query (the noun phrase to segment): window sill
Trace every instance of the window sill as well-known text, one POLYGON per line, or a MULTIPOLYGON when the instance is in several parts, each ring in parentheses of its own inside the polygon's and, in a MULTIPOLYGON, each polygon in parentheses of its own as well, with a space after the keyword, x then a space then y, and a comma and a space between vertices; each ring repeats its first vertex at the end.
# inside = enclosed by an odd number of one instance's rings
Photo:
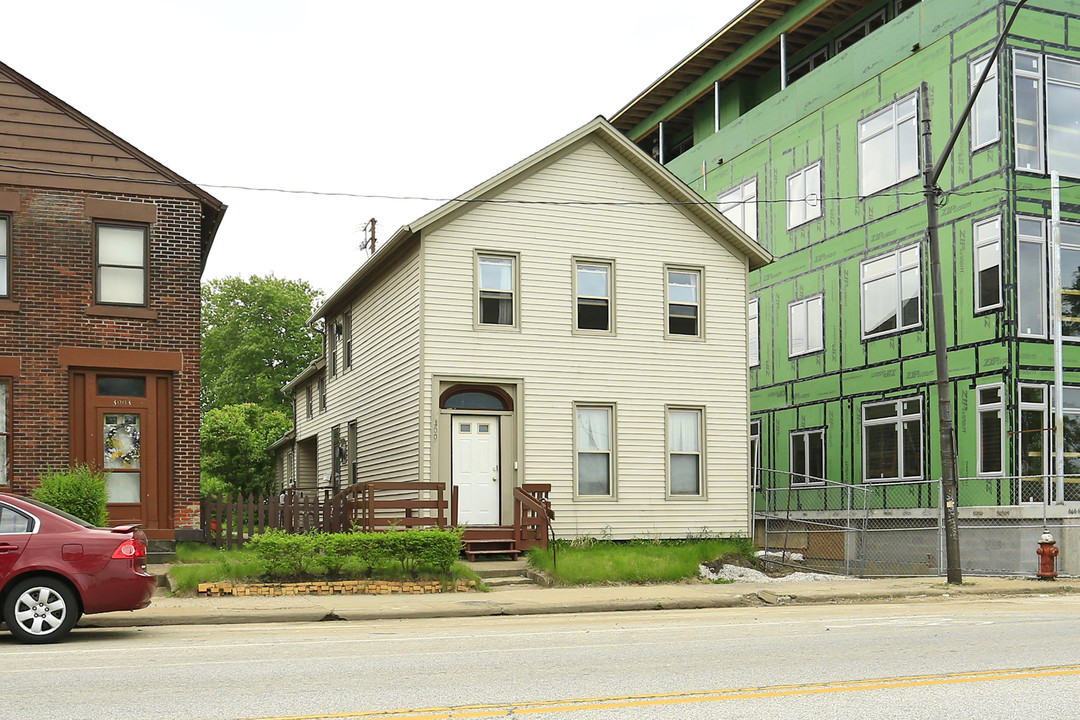
POLYGON ((19 303, 13 301, 0 299, 0 312, 18 312, 22 309, 19 303))
POLYGON ((94 304, 87 307, 86 314, 90 316, 141 319, 154 320, 158 319, 158 314, 156 310, 140 307, 111 306, 94 304))

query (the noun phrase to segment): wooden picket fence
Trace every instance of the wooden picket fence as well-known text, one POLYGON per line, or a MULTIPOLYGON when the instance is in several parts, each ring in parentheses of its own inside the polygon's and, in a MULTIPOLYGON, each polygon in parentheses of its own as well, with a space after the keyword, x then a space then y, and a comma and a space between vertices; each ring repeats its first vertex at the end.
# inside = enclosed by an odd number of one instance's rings
POLYGON ((292 534, 326 528, 326 510, 331 494, 329 490, 299 492, 293 491, 268 496, 216 495, 203 498, 201 511, 204 542, 219 548, 230 549, 241 546, 249 539, 270 529, 281 529, 292 534))

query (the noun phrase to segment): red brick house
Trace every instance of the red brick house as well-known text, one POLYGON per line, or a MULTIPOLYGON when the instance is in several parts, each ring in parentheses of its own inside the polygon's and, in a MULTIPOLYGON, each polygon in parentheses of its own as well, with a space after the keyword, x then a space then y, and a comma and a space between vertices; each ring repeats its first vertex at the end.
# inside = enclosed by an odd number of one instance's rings
POLYGON ((108 478, 110 523, 142 522, 151 538, 169 540, 196 529, 199 522, 199 392, 200 276, 226 206, 7 66, 0 64, 0 491, 27 492, 36 485, 39 473, 82 461, 104 469, 108 478))

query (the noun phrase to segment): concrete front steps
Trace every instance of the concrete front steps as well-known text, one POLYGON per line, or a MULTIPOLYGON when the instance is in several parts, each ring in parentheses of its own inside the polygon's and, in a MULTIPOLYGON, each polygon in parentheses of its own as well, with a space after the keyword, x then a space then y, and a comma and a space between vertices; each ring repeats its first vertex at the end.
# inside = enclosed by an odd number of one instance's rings
POLYGON ((502 588, 535 585, 528 573, 528 562, 524 559, 515 559, 513 560, 492 560, 464 561, 464 564, 477 573, 486 585, 494 591, 502 588))

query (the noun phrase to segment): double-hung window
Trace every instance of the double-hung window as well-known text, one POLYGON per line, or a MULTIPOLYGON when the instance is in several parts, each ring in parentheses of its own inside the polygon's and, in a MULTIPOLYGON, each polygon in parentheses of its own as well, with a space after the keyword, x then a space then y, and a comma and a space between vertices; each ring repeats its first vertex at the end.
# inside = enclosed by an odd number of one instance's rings
POLYGON ((862 335, 867 338, 921 325, 920 288, 920 246, 916 244, 861 263, 862 335))
POLYGON ((609 405, 575 405, 576 420, 575 431, 575 462, 576 494, 580 497, 612 497, 614 493, 614 407, 609 405))
POLYGON ((488 326, 516 326, 516 304, 515 299, 516 277, 515 256, 477 254, 477 316, 479 325, 488 326))
POLYGON ((1016 51, 1013 56, 1014 139, 1017 169, 1038 172, 1043 172, 1042 71, 1042 55, 1016 51))
POLYGON ((790 454, 791 486, 818 484, 824 482, 824 452, 825 446, 823 429, 793 431, 790 435, 790 454))
POLYGON ((701 296, 701 269, 666 268, 667 333, 674 336, 701 336, 702 305, 701 296))
POLYGON ((999 476, 1003 474, 1004 464, 1004 407, 1003 386, 999 384, 982 386, 977 387, 978 439, 978 475, 999 476))
POLYGON ((318 398, 319 412, 325 412, 327 407, 327 400, 325 379, 320 377, 317 382, 318 390, 318 398))
POLYGON ((701 409, 673 409, 668 409, 668 487, 670 496, 702 496, 702 473, 703 461, 702 417, 703 413, 701 409))
POLYGON ((313 391, 312 387, 309 383, 306 387, 306 416, 309 420, 313 417, 313 391))
POLYGON ((821 184, 820 162, 816 162, 787 177, 787 228, 791 229, 821 216, 822 211, 820 194, 821 184))
POLYGON ((919 162, 917 139, 917 94, 911 94, 863 120, 858 123, 859 187, 860 196, 865 197, 917 175, 919 162))
POLYGON ((1001 289, 1001 217, 996 217, 975 223, 973 231, 974 237, 975 287, 975 298, 974 307, 976 313, 1002 306, 1001 289))
POLYGON ((11 486, 10 468, 11 446, 11 384, 9 379, 0 379, 0 486, 11 486))
POLYGON ((575 260, 574 265, 575 319, 575 330, 612 333, 614 326, 612 309, 613 263, 604 261, 575 260))
POLYGON ((0 298, 6 298, 10 296, 10 274, 11 270, 10 259, 10 219, 6 216, 0 216, 0 298))
POLYGON ((761 421, 756 419, 750 422, 749 427, 749 454, 750 476, 751 487, 755 490, 761 489, 761 421))
POLYGON ((344 337, 343 352, 343 369, 350 369, 352 364, 352 316, 351 309, 346 309, 342 315, 343 339, 344 337))
POLYGON ((752 239, 757 240, 757 185, 755 177, 736 188, 719 196, 717 200, 717 207, 720 212, 752 239))
POLYGON ((330 377, 335 377, 337 373, 339 343, 342 330, 340 323, 336 322, 332 322, 328 319, 326 322, 326 340, 328 347, 328 360, 327 364, 330 377))
POLYGON ((997 72, 997 62, 988 55, 970 62, 969 73, 970 90, 974 92, 977 83, 988 63, 992 66, 984 83, 971 110, 971 146, 973 151, 996 142, 1000 138, 997 72))
POLYGON ((1045 482, 1049 467, 1049 460, 1047 449, 1051 445, 1048 441, 1050 430, 1049 407, 1046 387, 1041 385, 1030 385, 1020 384, 1019 389, 1020 432, 1014 436, 1019 449, 1020 488, 1020 502, 1043 502, 1045 495, 1045 482))
POLYGON ((749 367, 756 367, 760 365, 759 316, 759 298, 754 298, 749 301, 748 312, 748 331, 749 367))
POLYGON ((788 305, 789 327, 789 357, 793 357, 823 350, 823 295, 819 295, 793 302, 788 305))
POLYGON ((145 306, 147 302, 147 277, 148 231, 147 226, 117 225, 100 223, 95 225, 96 239, 96 298, 98 303, 112 305, 145 306))
POLYGON ((922 400, 916 397, 876 403, 867 403, 862 406, 864 477, 866 482, 922 479, 922 400))

